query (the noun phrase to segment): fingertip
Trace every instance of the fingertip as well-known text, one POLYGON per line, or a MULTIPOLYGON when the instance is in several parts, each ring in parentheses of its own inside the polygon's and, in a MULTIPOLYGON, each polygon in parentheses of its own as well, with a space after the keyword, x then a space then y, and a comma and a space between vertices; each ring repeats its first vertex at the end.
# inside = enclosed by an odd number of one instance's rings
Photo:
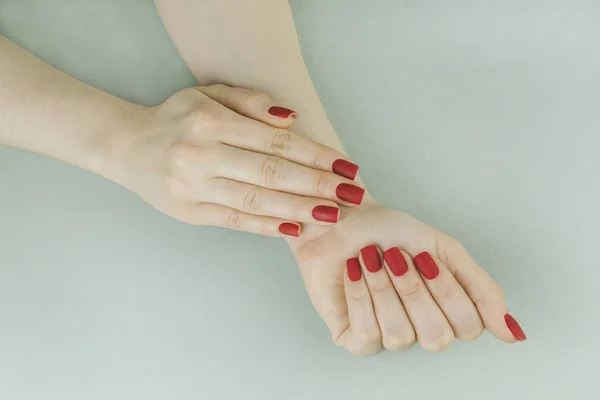
POLYGON ((356 282, 360 280, 362 275, 361 270, 360 262, 358 258, 350 258, 346 260, 346 274, 348 278, 351 282, 356 282))
POLYGON ((273 105, 275 106, 271 106, 268 110, 268 113, 280 119, 285 120, 293 121, 299 117, 298 113, 294 110, 279 106, 273 105))
POLYGON ((282 129, 288 129, 292 126, 294 122, 298 117, 298 113, 292 110, 283 107, 277 106, 268 106, 267 111, 263 118, 261 116, 262 122, 263 122, 274 127, 282 129))
POLYGON ((511 333, 514 339, 521 342, 526 340, 527 338, 522 328, 513 316, 508 313, 504 314, 504 320, 508 329, 511 333))
POLYGON ((332 171, 336 174, 344 177, 353 181, 356 177, 359 169, 359 166, 347 160, 339 158, 335 160, 332 165, 332 171))
POLYGON ((280 233, 286 236, 295 237, 299 237, 299 236, 301 232, 301 225, 296 223, 286 222, 284 222, 279 225, 278 229, 280 233))

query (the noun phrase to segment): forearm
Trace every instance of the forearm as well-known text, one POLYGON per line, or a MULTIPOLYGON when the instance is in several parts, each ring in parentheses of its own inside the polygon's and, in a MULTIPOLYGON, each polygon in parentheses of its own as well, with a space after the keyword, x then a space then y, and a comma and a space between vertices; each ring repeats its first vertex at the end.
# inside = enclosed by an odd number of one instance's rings
POLYGON ((138 107, 101 91, 88 86, 44 63, 22 49, 4 37, 0 35, 0 143, 56 158, 85 169, 105 175, 107 166, 116 150, 116 138, 132 121, 131 116, 138 107))
POLYGON ((294 125, 294 130, 310 139, 343 151, 341 143, 329 121, 313 85, 302 56, 288 0, 212 0, 197 2, 182 0, 156 0, 157 7, 167 29, 182 57, 200 84, 222 83, 249 88, 269 94, 275 101, 298 111, 301 117, 294 125))

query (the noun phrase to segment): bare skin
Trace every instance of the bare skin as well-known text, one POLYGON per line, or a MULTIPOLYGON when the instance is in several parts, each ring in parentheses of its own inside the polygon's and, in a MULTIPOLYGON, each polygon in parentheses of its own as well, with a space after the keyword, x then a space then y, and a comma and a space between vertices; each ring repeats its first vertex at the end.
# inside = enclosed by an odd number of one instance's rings
MULTIPOLYGON (((352 208, 342 207, 342 217, 337 224, 328 226, 307 225, 299 238, 287 240, 296 258, 311 300, 329 328, 334 342, 356 354, 375 354, 383 349, 400 350, 410 347, 416 340, 426 350, 437 351, 447 348, 455 337, 461 340, 476 339, 485 328, 505 342, 512 343, 525 338, 511 322, 504 296, 499 286, 468 254, 460 242, 402 212, 379 205, 367 192, 363 206, 352 208), (383 269, 371 273, 360 250, 370 245, 376 245, 380 253, 398 246, 409 270, 401 276, 395 276, 386 261, 383 269), (434 278, 420 266, 416 267, 413 259, 422 260, 424 251, 429 254, 438 271, 434 278), (359 281, 350 281, 346 261, 357 257, 361 272, 359 281)), ((301 54, 289 4, 284 0, 257 0, 253 1, 213 0, 194 2, 183 0, 156 0, 156 5, 166 27, 181 55, 200 84, 222 83, 264 92, 276 101, 290 106, 299 112, 300 117, 293 127, 295 133, 343 152, 341 142, 329 121, 312 83, 301 54)))
POLYGON ((334 163, 348 159, 345 154, 287 131, 294 121, 294 115, 278 116, 269 113, 275 103, 266 95, 249 90, 218 85, 186 89, 175 94, 157 107, 144 107, 129 103, 84 84, 40 61, 0 35, 0 143, 53 157, 113 180, 139 195, 162 212, 187 223, 202 225, 214 225, 270 236, 299 235, 301 223, 330 224, 336 222, 317 219, 312 211, 317 207, 329 207, 337 220, 340 205, 351 207, 355 205, 339 194, 337 189, 341 184, 359 194, 365 192, 352 180, 333 172, 334 163))

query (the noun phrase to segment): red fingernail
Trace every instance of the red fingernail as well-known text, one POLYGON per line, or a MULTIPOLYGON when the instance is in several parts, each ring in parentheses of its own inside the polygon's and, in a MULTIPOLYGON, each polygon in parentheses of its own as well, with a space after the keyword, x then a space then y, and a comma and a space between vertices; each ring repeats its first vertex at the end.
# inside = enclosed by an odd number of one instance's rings
POLYGON ((381 261, 376 245, 371 245, 362 249, 361 252, 366 267, 369 272, 375 272, 379 271, 382 267, 381 261))
POLYGON ((337 186, 336 190, 336 194, 339 199, 349 202, 353 204, 360 205, 363 199, 365 193, 365 189, 359 187, 351 184, 342 183, 337 186))
POLYGON ((351 259, 347 259, 346 263, 349 279, 353 282, 360 280, 361 276, 361 270, 358 258, 349 258, 351 259))
POLYGON ((388 265, 393 275, 399 277, 405 274, 408 270, 408 265, 404 257, 400 251, 397 247, 393 247, 384 252, 383 255, 385 261, 388 265))
POLYGON ((335 207, 327 206, 316 206, 312 211, 312 215, 314 219, 319 221, 326 222, 335 223, 338 221, 339 213, 339 209, 335 207))
POLYGON ((278 106, 273 106, 269 108, 268 112, 272 115, 276 116, 277 117, 286 119, 291 116, 292 118, 297 119, 298 117, 298 113, 293 110, 278 106))
POLYGON ((516 339, 520 341, 524 341, 526 340, 526 336, 524 332, 518 323, 511 315, 507 313, 504 317, 506 325, 516 339))
POLYGON ((300 232, 300 226, 292 223, 281 223, 279 227, 279 232, 285 235, 291 236, 298 237, 300 232))
POLYGON ((428 252, 422 252, 415 257, 414 260, 415 263, 421 273, 426 279, 431 280, 437 277, 439 273, 439 269, 437 265, 431 256, 428 252))
POLYGON ((346 160, 342 159, 337 159, 332 165, 332 170, 334 173, 349 179, 354 180, 357 174, 359 167, 356 165, 346 160))

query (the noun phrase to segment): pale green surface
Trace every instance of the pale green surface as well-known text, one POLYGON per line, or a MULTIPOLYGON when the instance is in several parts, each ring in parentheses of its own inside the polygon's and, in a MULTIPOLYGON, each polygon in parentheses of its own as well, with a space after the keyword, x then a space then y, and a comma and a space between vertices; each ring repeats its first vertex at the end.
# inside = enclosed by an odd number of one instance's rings
MULTIPOLYGON (((487 335, 472 344, 457 343, 445 353, 434 356, 416 348, 404 354, 385 354, 372 358, 355 358, 330 343, 328 333, 310 304, 292 258, 283 242, 222 230, 186 226, 161 215, 119 186, 59 162, 0 147, 0 399, 88 400, 241 399, 598 399, 600 271, 596 250, 600 239, 600 54, 600 4, 596 1, 296 1, 292 2, 307 62, 329 114, 351 155, 362 167, 362 176, 375 196, 386 204, 401 208, 461 239, 504 288, 512 310, 531 339, 524 344, 508 346, 487 335)), ((149 105, 194 82, 166 35, 150 1, 0 0, 0 31, 39 56, 87 82, 131 100, 149 105)))

